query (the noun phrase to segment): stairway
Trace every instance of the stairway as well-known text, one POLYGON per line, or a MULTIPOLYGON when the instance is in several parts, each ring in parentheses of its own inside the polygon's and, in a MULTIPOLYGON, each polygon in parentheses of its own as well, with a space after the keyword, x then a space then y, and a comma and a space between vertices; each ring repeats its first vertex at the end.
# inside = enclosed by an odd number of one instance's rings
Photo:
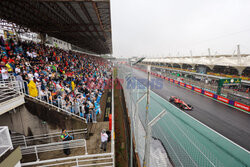
POLYGON ((16 86, 17 82, 1 81, 0 82, 0 115, 5 113, 25 103, 24 98, 24 97, 23 93, 18 90, 16 86))

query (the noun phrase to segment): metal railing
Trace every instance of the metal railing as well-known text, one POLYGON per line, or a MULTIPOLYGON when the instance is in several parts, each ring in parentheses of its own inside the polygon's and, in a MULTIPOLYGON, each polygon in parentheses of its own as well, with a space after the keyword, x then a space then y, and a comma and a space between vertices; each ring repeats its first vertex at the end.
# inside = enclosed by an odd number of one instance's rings
POLYGON ((6 126, 0 126, 0 157, 2 156, 8 151, 13 149, 13 147, 10 136, 8 127, 6 126))
POLYGON ((56 159, 44 160, 37 162, 27 163, 23 163, 20 165, 25 166, 30 166, 39 165, 44 167, 59 166, 65 166, 82 167, 101 166, 110 167, 114 167, 115 165, 113 161, 113 153, 103 153, 101 154, 93 154, 77 156, 61 158, 56 159))
POLYGON ((21 85, 22 84, 17 81, 5 81, 1 80, 0 83, 0 102, 3 102, 10 99, 18 96, 23 94, 20 87, 21 85))
MULTIPOLYGON (((61 132, 55 132, 53 133, 45 134, 30 136, 19 135, 11 136, 11 139, 14 146, 19 146, 26 147, 37 144, 41 143, 46 144, 44 143, 49 143, 58 141, 61 135, 61 132)), ((87 128, 84 129, 80 129, 69 131, 67 131, 70 135, 74 137, 74 139, 80 138, 85 136, 82 135, 87 134, 87 128)))
POLYGON ((69 149, 83 147, 85 148, 85 154, 89 154, 87 153, 87 149, 86 140, 84 139, 78 139, 76 140, 65 141, 59 142, 55 142, 47 144, 35 145, 33 146, 21 147, 21 151, 22 155, 26 155, 35 154, 36 156, 36 160, 39 161, 39 156, 38 154, 40 153, 54 151, 58 150, 69 149))

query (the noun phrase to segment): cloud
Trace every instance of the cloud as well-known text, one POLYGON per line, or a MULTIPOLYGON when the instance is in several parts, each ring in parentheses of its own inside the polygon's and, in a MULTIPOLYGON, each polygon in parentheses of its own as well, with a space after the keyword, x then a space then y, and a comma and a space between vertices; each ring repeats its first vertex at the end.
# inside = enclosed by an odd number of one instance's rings
POLYGON ((207 54, 207 48, 211 48, 213 54, 216 50, 220 54, 232 54, 235 49, 237 44, 240 44, 242 52, 250 53, 250 25, 249 21, 250 15, 250 1, 246 0, 211 0, 207 1, 195 0, 125 0, 111 0, 112 29, 114 56, 121 56, 126 57, 146 55, 151 57, 168 56, 170 52, 172 56, 175 55, 179 52, 182 55, 189 55, 189 50, 193 50, 195 55, 207 54))

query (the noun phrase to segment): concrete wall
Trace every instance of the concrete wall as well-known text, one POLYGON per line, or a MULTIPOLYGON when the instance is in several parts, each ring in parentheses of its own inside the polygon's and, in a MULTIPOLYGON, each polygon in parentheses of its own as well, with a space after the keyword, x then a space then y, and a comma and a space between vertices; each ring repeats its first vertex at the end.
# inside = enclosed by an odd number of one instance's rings
POLYGON ((49 133, 61 131, 62 128, 65 128, 69 130, 86 128, 86 124, 82 121, 74 118, 72 118, 66 115, 53 110, 47 107, 27 99, 25 105, 20 106, 15 109, 0 116, 0 126, 8 126, 11 131, 14 131, 18 133, 24 134, 25 136, 29 136, 49 133))

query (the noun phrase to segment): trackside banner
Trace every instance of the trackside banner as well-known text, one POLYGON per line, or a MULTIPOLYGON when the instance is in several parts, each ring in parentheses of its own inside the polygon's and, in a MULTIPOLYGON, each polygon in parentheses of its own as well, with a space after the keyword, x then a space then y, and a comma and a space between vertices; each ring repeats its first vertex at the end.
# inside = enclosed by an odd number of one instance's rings
MULTIPOLYGON (((250 112, 250 106, 240 103, 236 101, 233 101, 221 96, 215 94, 208 91, 203 90, 199 88, 189 85, 167 77, 162 76, 158 74, 152 72, 150 73, 156 76, 164 79, 176 84, 178 84, 191 90, 195 90, 194 91, 205 95, 209 97, 211 97, 215 99, 217 99, 217 100, 222 102, 233 106, 239 108, 248 112, 250 112)), ((145 72, 145 70, 137 68, 140 70, 145 72)))
POLYGON ((206 91, 204 91, 204 93, 205 95, 213 98, 214 96, 214 94, 210 92, 206 91))
POLYGON ((184 87, 185 87, 185 83, 180 82, 180 85, 184 87))
POLYGON ((203 91, 199 88, 194 87, 194 91, 201 93, 203 91))
POLYGON ((217 96, 217 100, 221 101, 228 104, 229 103, 229 99, 226 98, 221 96, 217 96))
POLYGON ((250 112, 250 106, 240 103, 236 101, 234 102, 234 106, 240 108, 249 112, 250 112))
POLYGON ((187 88, 192 90, 192 86, 190 85, 186 85, 187 88))

